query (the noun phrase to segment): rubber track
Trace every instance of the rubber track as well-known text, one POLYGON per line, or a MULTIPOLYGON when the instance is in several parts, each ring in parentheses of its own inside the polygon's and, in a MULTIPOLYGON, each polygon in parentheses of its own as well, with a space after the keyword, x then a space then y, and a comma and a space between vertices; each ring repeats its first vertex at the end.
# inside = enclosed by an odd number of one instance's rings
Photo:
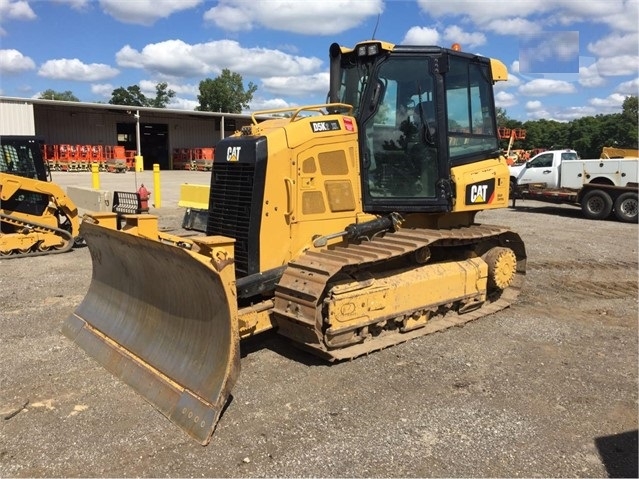
MULTIPOLYGON (((74 240, 72 236, 68 231, 58 228, 54 228, 35 222, 27 222, 21 219, 19 220, 9 215, 0 214, 0 221, 19 227, 30 228, 41 233, 52 233, 63 238, 67 242, 60 248, 53 249, 46 251, 30 251, 26 253, 19 253, 14 250, 10 253, 6 254, 0 254, 0 259, 12 259, 47 255, 63 253, 68 251, 74 246, 74 240)), ((6 235, 15 234, 17 233, 6 233, 6 235)))
MULTIPOLYGON (((358 245, 352 244, 328 250, 310 251, 290 262, 276 289, 275 296, 275 314, 283 320, 304 324, 307 328, 316 330, 316 314, 321 314, 322 304, 331 281, 341 271, 350 272, 412 253, 425 246, 459 246, 476 244, 486 240, 494 240, 503 235, 510 235, 511 239, 501 245, 508 246, 508 241, 520 242, 513 248, 516 253, 523 250, 523 244, 517 235, 507 228, 484 225, 474 225, 467 227, 442 230, 420 229, 401 229, 358 245), (285 309, 298 311, 294 316, 285 309)), ((515 300, 521 288, 525 271, 525 256, 518 255, 517 273, 511 285, 495 298, 488 297, 481 307, 462 314, 451 310, 446 314, 433 317, 421 328, 404 333, 397 330, 385 330, 376 337, 368 338, 364 342, 337 349, 326 350, 324 344, 298 344, 329 360, 341 360, 350 359, 422 336, 463 324, 507 307, 515 300)))

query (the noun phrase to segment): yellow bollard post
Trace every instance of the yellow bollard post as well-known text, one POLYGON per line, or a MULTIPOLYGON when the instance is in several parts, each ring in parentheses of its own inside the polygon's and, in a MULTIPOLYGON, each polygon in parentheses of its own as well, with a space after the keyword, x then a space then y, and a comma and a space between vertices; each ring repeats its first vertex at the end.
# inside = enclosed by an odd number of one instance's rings
POLYGON ((96 190, 100 189, 99 167, 100 166, 96 163, 91 163, 92 183, 92 188, 96 190))
POLYGON ((143 157, 144 156, 138 155, 137 155, 133 158, 135 158, 135 172, 141 172, 144 170, 143 157))
POLYGON ((159 164, 153 164, 154 189, 154 208, 161 208, 161 202, 160 179, 160 169, 159 164))

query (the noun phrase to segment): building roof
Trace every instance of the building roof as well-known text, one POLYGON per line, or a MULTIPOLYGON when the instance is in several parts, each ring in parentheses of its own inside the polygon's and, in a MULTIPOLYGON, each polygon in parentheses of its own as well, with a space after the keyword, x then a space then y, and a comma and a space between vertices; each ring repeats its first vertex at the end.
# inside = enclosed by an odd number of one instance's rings
POLYGON ((222 117, 226 118, 251 119, 252 114, 239 114, 176 109, 132 106, 122 105, 116 105, 105 103, 95 103, 41 99, 0 96, 0 102, 8 102, 29 104, 41 106, 60 107, 58 108, 72 109, 122 111, 123 113, 135 111, 144 112, 151 114, 155 114, 183 116, 213 117, 218 118, 222 117))

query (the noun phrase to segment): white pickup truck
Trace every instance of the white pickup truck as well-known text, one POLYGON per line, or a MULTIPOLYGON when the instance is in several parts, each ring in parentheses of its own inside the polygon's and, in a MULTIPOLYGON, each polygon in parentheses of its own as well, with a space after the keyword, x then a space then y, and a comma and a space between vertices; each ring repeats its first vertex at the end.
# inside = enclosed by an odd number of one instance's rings
POLYGON ((639 158, 611 159, 580 159, 574 150, 553 150, 540 153, 522 165, 510 166, 511 197, 515 206, 515 198, 527 198, 556 203, 566 203, 579 205, 585 217, 592 219, 605 219, 613 213, 618 220, 626 222, 637 222, 638 212, 639 158))

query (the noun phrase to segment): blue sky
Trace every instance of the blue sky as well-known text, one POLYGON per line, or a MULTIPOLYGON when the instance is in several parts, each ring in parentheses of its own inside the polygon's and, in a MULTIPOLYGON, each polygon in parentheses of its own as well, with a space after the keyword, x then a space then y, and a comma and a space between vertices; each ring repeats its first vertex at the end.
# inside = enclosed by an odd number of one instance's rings
POLYGON ((246 86, 250 80, 258 86, 251 105, 251 111, 324 102, 328 88, 328 46, 334 42, 349 46, 372 37, 398 44, 424 44, 448 46, 459 42, 464 50, 500 59, 508 66, 510 81, 497 85, 496 102, 512 118, 524 121, 544 118, 565 121, 590 115, 620 112, 624 97, 639 94, 639 0, 191 0, 0 0, 0 95, 25 98, 38 97, 43 90, 71 91, 84 102, 108 101, 114 88, 138 84, 147 95, 154 96, 155 84, 165 80, 177 94, 170 108, 193 110, 197 104, 198 84, 204 78, 215 78, 224 67, 242 75, 246 86))

